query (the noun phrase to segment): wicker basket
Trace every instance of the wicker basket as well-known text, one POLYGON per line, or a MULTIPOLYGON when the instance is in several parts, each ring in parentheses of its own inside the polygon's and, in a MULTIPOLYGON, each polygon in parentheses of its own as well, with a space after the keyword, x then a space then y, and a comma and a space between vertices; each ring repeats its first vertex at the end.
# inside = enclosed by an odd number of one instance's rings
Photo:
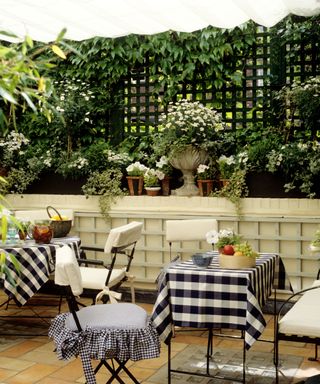
POLYGON ((53 237, 57 238, 66 237, 70 231, 71 229, 72 224, 72 220, 63 220, 60 214, 54 207, 50 206, 46 207, 49 218, 51 219, 51 217, 50 210, 54 210, 57 215, 59 216, 60 220, 50 220, 50 224, 53 229, 53 237))

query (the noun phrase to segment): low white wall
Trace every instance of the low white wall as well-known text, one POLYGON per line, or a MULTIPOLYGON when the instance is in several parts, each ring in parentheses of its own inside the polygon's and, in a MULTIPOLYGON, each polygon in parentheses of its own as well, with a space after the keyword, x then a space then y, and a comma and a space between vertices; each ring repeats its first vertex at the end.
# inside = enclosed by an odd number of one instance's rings
MULTIPOLYGON (((163 196, 158 197, 140 196, 127 196, 118 200, 110 212, 110 219, 107 223, 101 216, 99 210, 98 197, 87 198, 77 195, 9 195, 7 198, 13 209, 21 209, 44 208, 49 205, 59 208, 72 208, 75 212, 75 224, 73 231, 80 236, 83 244, 103 246, 110 228, 121 225, 133 220, 138 220, 144 223, 143 236, 137 247, 133 268, 140 286, 152 289, 156 288, 154 282, 162 266, 169 261, 169 248, 165 238, 165 220, 174 218, 178 219, 198 217, 206 218, 213 217, 219 221, 219 228, 233 228, 252 244, 259 252, 276 252, 282 256, 293 285, 297 289, 308 285, 314 277, 319 267, 317 258, 308 251, 308 245, 313 236, 316 229, 320 228, 320 200, 298 199, 279 199, 249 198, 243 199, 241 218, 236 216, 233 204, 224 198, 163 196)), ((210 245, 205 242, 183 242, 173 245, 174 253, 180 252, 183 258, 189 258, 191 254, 200 249, 210 249, 210 245)), ((89 255, 93 257, 101 257, 101 255, 89 255)))

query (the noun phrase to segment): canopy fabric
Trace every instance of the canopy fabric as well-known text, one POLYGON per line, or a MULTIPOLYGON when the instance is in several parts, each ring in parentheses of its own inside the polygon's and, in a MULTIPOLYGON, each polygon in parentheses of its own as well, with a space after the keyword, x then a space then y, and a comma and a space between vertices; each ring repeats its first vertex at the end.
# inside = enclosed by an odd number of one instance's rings
MULTIPOLYGON (((23 39, 27 34, 35 41, 49 42, 54 40, 63 28, 68 28, 65 38, 73 40, 83 40, 97 36, 114 38, 130 34, 140 34, 145 35, 154 34, 170 30, 185 32, 190 32, 204 28, 210 25, 223 28, 232 28, 252 19, 258 24, 269 27, 274 25, 291 13, 302 16, 311 16, 320 13, 320 0, 157 0, 0 0, 0 31, 5 31, 13 33, 23 39)), ((0 32, 0 39, 14 41, 9 38, 0 32)))

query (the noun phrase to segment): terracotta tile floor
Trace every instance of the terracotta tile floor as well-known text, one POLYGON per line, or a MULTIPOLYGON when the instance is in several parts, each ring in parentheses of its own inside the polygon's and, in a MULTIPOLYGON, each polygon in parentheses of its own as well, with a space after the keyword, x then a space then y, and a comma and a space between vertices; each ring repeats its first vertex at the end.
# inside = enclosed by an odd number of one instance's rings
MULTIPOLYGON (((34 331, 42 330, 45 336, 22 337, 8 336, 9 329, 25 329, 25 319, 11 319, 1 320, 0 353, 0 384, 29 384, 33 383, 52 384, 85 383, 81 365, 79 359, 73 359, 69 361, 59 361, 54 351, 53 342, 46 336, 47 324, 42 324, 40 328, 36 326, 39 322, 31 310, 26 308, 20 309, 11 305, 7 311, 0 307, 0 315, 15 314, 15 315, 30 314, 34 318, 27 320, 27 329, 34 331)), ((308 362, 308 357, 313 355, 313 346, 305 344, 282 342, 280 353, 298 355, 304 358, 303 363, 298 371, 294 382, 298 381, 303 377, 311 376, 320 373, 320 362, 308 362)), ((157 370, 167 363, 167 347, 162 344, 161 355, 158 359, 146 360, 129 364, 132 372, 142 384, 151 384, 148 380, 157 370)), ((177 332, 172 345, 173 354, 177 353, 190 344, 207 344, 206 332, 195 331, 193 332, 177 332)), ((226 348, 237 349, 242 349, 242 341, 218 337, 214 337, 214 345, 226 348)), ((271 340, 273 336, 273 319, 272 315, 267 315, 268 326, 263 334, 263 339, 271 340)), ((272 352, 272 344, 259 341, 252 347, 252 351, 272 352)), ((58 309, 39 306, 36 313, 49 314, 56 314, 58 309)), ((97 378, 97 384, 106 382, 108 374, 98 373, 97 378)), ((149 312, 153 309, 151 304, 139 304, 149 312)), ((124 381, 130 383, 131 381, 124 377, 124 381)), ((0 299, 6 298, 1 294, 0 299)))

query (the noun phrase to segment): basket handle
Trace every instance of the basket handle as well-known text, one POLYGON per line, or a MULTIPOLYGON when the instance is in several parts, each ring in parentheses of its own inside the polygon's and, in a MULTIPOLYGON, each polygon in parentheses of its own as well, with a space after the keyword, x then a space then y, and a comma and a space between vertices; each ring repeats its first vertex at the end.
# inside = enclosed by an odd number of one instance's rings
POLYGON ((51 206, 47 206, 46 208, 49 218, 51 219, 52 216, 51 215, 49 211, 49 209, 50 209, 54 210, 59 217, 60 220, 62 220, 62 218, 59 212, 55 208, 51 206))

